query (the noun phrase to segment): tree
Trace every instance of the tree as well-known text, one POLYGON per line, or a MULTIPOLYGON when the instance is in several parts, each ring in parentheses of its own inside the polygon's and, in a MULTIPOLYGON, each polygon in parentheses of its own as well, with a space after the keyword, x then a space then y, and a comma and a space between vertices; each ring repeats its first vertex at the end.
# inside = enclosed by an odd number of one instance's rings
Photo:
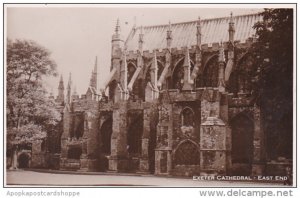
POLYGON ((61 118, 60 113, 56 110, 54 101, 48 98, 46 90, 43 83, 43 78, 47 76, 56 76, 56 66, 55 61, 51 60, 49 51, 32 41, 22 40, 7 40, 7 79, 6 84, 7 92, 6 96, 7 122, 7 149, 11 151, 16 149, 20 145, 25 144, 29 144, 37 140, 41 140, 45 138, 48 130, 54 127, 61 118))
POLYGON ((251 50, 254 55, 258 69, 254 82, 254 91, 256 98, 257 104, 261 106, 263 120, 265 124, 264 129, 267 135, 268 153, 270 158, 274 158, 281 156, 292 158, 292 135, 293 101, 293 9, 265 9, 262 13, 263 21, 256 23, 254 27, 256 31, 257 40, 253 45, 251 50))

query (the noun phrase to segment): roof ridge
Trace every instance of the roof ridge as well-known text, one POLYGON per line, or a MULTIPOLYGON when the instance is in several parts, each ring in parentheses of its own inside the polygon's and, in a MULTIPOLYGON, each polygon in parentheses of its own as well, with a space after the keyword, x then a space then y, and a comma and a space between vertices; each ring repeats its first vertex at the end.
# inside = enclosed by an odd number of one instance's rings
MULTIPOLYGON (((258 12, 256 13, 242 14, 233 16, 233 18, 242 17, 244 16, 259 15, 262 13, 260 12, 258 12)), ((210 21, 229 18, 231 17, 229 16, 225 17, 221 17, 213 18, 201 19, 201 21, 210 21)), ((160 27, 168 26, 170 24, 162 24, 158 25, 155 25, 143 26, 143 29, 149 28, 160 27)), ((171 23, 171 25, 176 25, 185 24, 194 23, 198 21, 196 20, 191 20, 193 21, 189 21, 181 22, 171 23)), ((136 27, 136 30, 140 28, 141 27, 136 27)))

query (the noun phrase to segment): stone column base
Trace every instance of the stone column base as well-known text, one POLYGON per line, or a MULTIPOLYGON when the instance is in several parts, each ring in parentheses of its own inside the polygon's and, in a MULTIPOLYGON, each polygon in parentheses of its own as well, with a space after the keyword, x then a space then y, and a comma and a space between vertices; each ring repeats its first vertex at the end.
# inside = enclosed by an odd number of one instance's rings
POLYGON ((150 174, 149 167, 149 162, 148 158, 144 158, 143 160, 141 157, 139 165, 139 169, 137 173, 144 174, 150 174))
POLYGON ((95 171, 99 171, 100 167, 99 164, 99 160, 97 159, 86 159, 82 158, 84 159, 80 159, 80 164, 81 162, 80 170, 78 171, 86 172, 91 171, 91 172, 95 171))
POLYGON ((127 157, 112 156, 108 158, 109 162, 109 171, 112 172, 124 172, 129 170, 129 161, 127 157))
POLYGON ((260 176, 264 174, 265 165, 263 164, 254 163, 253 165, 252 163, 252 170, 251 175, 254 176, 260 176))

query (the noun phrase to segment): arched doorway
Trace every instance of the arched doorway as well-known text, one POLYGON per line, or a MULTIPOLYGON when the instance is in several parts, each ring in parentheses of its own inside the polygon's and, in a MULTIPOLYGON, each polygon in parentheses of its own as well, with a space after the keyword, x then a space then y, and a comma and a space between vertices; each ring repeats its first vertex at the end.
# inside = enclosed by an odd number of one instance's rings
POLYGON ((18 158, 18 162, 19 166, 17 167, 22 168, 29 168, 29 162, 30 158, 28 154, 26 153, 21 153, 18 158))
POLYGON ((251 173, 251 166, 253 155, 253 136, 254 124, 252 120, 247 116, 243 114, 239 114, 233 118, 230 124, 231 124, 232 134, 232 149, 231 154, 232 158, 233 174, 236 175, 250 175, 251 173))
POLYGON ((112 117, 109 117, 109 118, 105 120, 101 127, 100 132, 100 151, 102 154, 100 161, 101 165, 101 169, 104 171, 108 170, 108 157, 110 156, 111 152, 111 144, 112 126, 112 117))

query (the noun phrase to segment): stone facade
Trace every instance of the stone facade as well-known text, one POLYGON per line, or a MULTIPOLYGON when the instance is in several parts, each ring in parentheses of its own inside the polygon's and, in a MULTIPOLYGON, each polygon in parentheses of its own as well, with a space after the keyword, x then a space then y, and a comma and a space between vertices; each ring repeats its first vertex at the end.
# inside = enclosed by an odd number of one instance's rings
MULTIPOLYGON (((63 115, 63 129, 61 141, 60 169, 87 171, 104 171, 150 173, 158 175, 177 175, 181 176, 202 175, 260 175, 264 173, 265 164, 264 133, 261 126, 260 111, 251 98, 249 73, 256 69, 248 50, 252 42, 251 32, 242 35, 241 32, 252 28, 240 23, 235 27, 236 20, 249 20, 253 23, 260 19, 259 14, 219 19, 213 19, 173 25, 133 28, 124 45, 120 35, 120 27, 118 22, 112 38, 112 59, 111 72, 103 90, 97 88, 97 62, 91 76, 90 85, 86 94, 80 97, 75 93, 71 95, 69 89, 65 100, 63 115), (217 25, 214 20, 221 20, 221 24, 226 23, 220 35, 229 35, 221 42, 224 36, 212 38, 210 43, 203 41, 209 37, 208 26, 212 24, 217 25), (182 45, 183 40, 175 36, 184 25, 189 34, 195 34, 193 42, 182 45), (159 28, 165 32, 164 47, 159 47, 161 43, 149 41, 150 35, 159 28), (235 40, 235 35, 240 38, 235 40)), ((60 104, 63 97, 61 94, 58 98, 60 104)), ((60 91, 64 86, 59 85, 60 91)), ((68 88, 71 83, 69 78, 68 88)))

